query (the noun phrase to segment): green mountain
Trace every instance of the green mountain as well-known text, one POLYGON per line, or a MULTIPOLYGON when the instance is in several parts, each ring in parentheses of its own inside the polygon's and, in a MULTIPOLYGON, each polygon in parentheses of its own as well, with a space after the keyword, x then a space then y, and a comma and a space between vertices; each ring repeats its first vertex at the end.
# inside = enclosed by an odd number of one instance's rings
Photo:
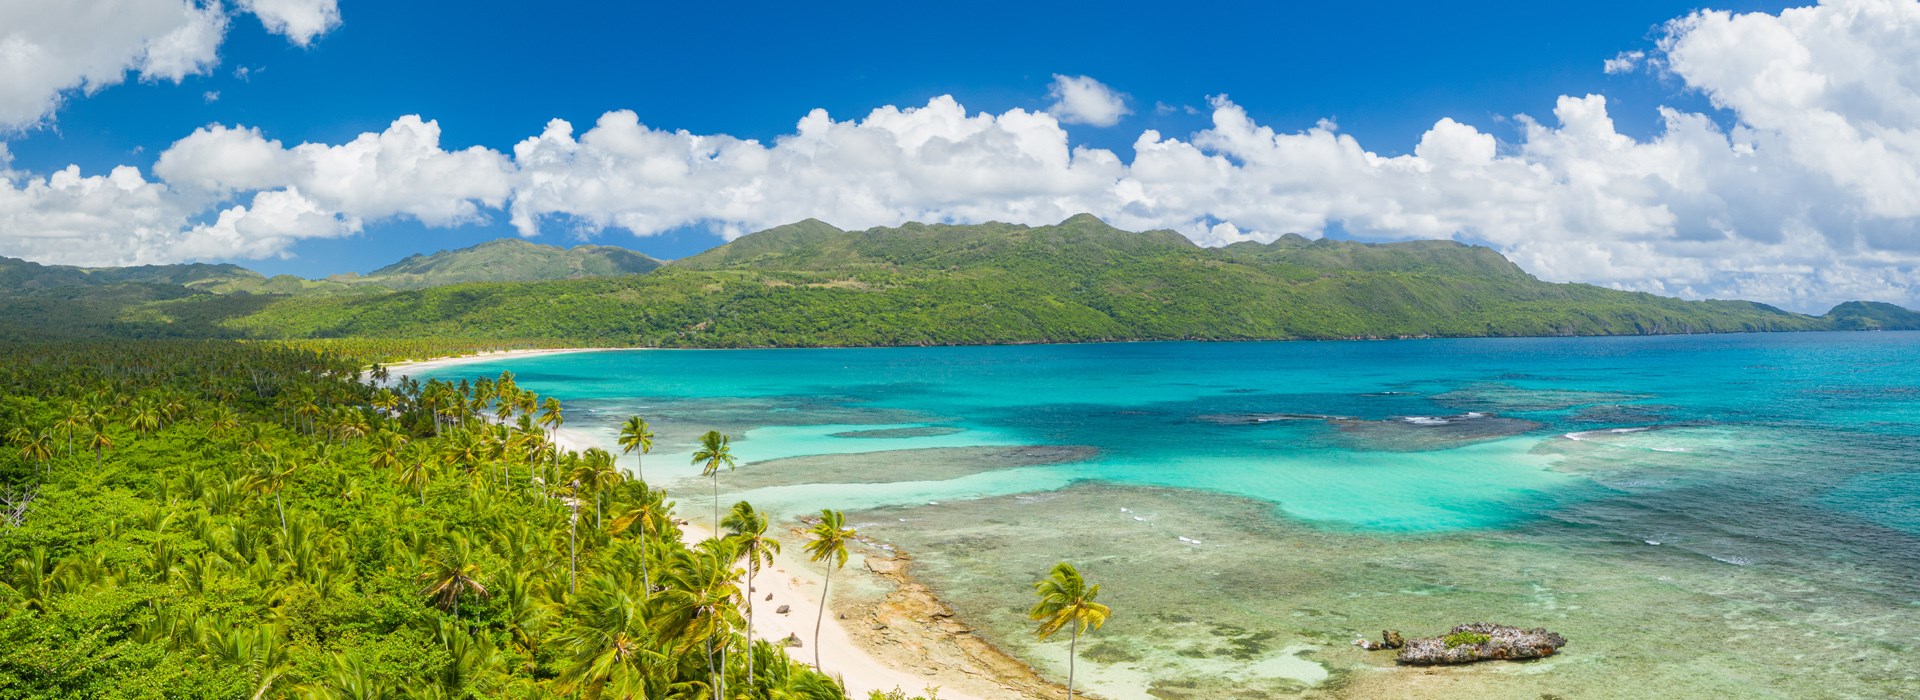
POLYGON ((45 265, 15 258, 0 257, 0 290, 16 292, 47 290, 66 287, 84 287, 131 283, 177 285, 192 288, 209 288, 231 283, 266 279, 255 272, 232 264, 207 264, 153 265, 112 268, 91 268, 56 265, 45 265))
POLYGON ((1838 330, 1920 330, 1920 313, 1891 304, 1877 302, 1853 301, 1837 305, 1823 316, 1838 330))
POLYGON ((471 282, 558 280, 638 274, 648 272, 660 266, 660 261, 627 249, 609 246, 583 245, 568 249, 508 238, 491 241, 467 248, 424 255, 414 255, 365 275, 351 274, 331 276, 327 281, 349 285, 374 285, 395 289, 414 289, 471 282))
POLYGON ((227 264, 88 270, 0 259, 0 337, 346 337, 505 341, 552 344, 702 347, 961 344, 1176 339, 1212 340, 1577 335, 1920 328, 1920 314, 1889 304, 1850 302, 1818 317, 1742 301, 1690 301, 1584 285, 1541 282, 1491 249, 1444 240, 1374 244, 1285 236, 1271 243, 1202 248, 1172 231, 1126 232, 1083 214, 1052 226, 917 224, 848 232, 812 219, 755 233, 690 258, 666 264, 624 249, 590 246, 564 249, 509 239, 404 260, 371 273, 314 280, 259 275, 227 264))
POLYGON ((1540 282, 1489 249, 1442 241, 1377 244, 1283 238, 1271 244, 1202 249, 1173 231, 1125 232, 1083 214, 1053 226, 913 224, 849 232, 812 220, 758 232, 642 276, 515 284, 467 284, 356 298, 287 299, 228 322, 225 327, 264 337, 433 337, 530 340, 557 343, 715 347, 1055 342, 1166 339, 1222 340, 1392 337, 1635 334, 1829 329, 1833 321, 1741 301, 1687 301, 1585 285, 1540 282))

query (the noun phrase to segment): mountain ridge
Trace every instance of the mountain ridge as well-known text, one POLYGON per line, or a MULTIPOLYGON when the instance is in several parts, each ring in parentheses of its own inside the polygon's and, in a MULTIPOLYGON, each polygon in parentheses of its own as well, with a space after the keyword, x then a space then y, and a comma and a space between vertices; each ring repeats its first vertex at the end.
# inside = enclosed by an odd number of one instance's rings
MULTIPOLYGON (((1274 241, 1204 249, 1174 231, 1125 232, 1087 214, 1052 225, 911 223, 848 232, 813 218, 752 233, 694 256, 667 263, 608 245, 562 249, 509 238, 456 250, 408 257, 370 273, 317 280, 266 278, 233 265, 88 275, 54 270, 41 287, 62 286, 68 298, 99 297, 75 333, 272 338, 421 336, 573 344, 703 347, 956 344, 1194 339, 1227 340, 1457 336, 1590 335, 1760 331, 1920 329, 1920 313, 1878 302, 1848 302, 1819 317, 1737 299, 1690 301, 1588 285, 1542 282, 1490 248, 1443 240, 1372 243, 1284 236, 1274 241), (145 288, 90 292, 89 281, 136 279, 145 288), (489 277, 551 277, 534 281, 489 281, 489 277)), ((45 297, 44 289, 13 290, 7 280, 36 278, 0 259, 0 296, 45 297)), ((15 328, 54 327, 57 305, 41 299, 15 328)))

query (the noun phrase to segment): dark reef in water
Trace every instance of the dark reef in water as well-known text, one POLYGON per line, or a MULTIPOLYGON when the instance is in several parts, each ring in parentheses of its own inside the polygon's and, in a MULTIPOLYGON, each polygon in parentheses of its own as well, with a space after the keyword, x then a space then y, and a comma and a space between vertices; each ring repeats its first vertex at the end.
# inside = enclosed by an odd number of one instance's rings
POLYGON ((1523 660, 1551 656, 1568 643, 1563 636, 1540 628, 1526 629, 1490 623, 1471 623, 1455 626, 1448 635, 1408 639, 1395 658, 1398 663, 1412 665, 1462 664, 1493 660, 1523 660))

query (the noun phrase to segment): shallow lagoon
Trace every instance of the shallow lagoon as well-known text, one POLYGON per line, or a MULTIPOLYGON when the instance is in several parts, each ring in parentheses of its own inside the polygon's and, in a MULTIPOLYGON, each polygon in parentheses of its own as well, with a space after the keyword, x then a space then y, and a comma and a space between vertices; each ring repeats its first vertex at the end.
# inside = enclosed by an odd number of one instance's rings
POLYGON ((693 437, 710 427, 734 434, 742 472, 720 480, 725 493, 792 516, 827 506, 847 510, 865 532, 913 553, 919 574, 990 638, 1047 669, 1064 670, 1064 645, 1031 645, 1021 618, 1027 583, 1060 557, 1077 561, 1120 612, 1089 648, 1083 672, 1106 697, 1421 696, 1472 692, 1489 697, 1608 696, 1882 697, 1920 694, 1920 666, 1909 661, 1920 616, 1920 333, 1859 333, 1620 338, 1201 344, 1189 343, 893 349, 605 352, 459 364, 427 375, 458 378, 513 370, 522 386, 566 399, 568 423, 610 443, 617 421, 634 412, 649 417, 662 437, 644 466, 650 481, 670 487, 690 517, 706 513, 706 485, 687 463, 693 437), (1543 662, 1439 671, 1393 669, 1388 658, 1346 645, 1385 626, 1421 634, 1480 619, 1554 628, 1573 640, 1565 655, 1543 662))

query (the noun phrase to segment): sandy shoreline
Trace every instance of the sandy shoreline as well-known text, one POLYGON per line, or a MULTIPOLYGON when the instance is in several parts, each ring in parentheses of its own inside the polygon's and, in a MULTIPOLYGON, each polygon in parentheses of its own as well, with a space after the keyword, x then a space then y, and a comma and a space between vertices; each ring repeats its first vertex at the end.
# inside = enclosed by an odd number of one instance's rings
MULTIPOLYGON (((846 567, 835 575, 835 595, 819 625, 819 660, 824 671, 839 678, 852 698, 862 700, 870 693, 903 690, 913 697, 938 688, 940 700, 974 700, 1054 697, 1053 686, 1025 664, 984 642, 952 617, 954 612, 906 573, 911 558, 856 544, 846 567), (857 586, 888 591, 879 602, 849 604, 850 590, 857 586)), ((790 658, 810 666, 815 658, 814 624, 821 610, 820 599, 824 571, 800 558, 805 538, 796 529, 778 537, 783 547, 771 568, 755 572, 751 586, 754 639, 777 641, 795 635, 802 645, 785 647, 790 658)), ((675 510, 685 545, 692 546, 713 536, 710 526, 694 521, 692 511, 675 510)), ((597 444, 581 430, 561 428, 556 441, 567 450, 582 451, 597 444)))
POLYGON ((395 378, 412 373, 475 362, 506 359, 532 356, 605 351, 624 348, 544 348, 542 349, 527 349, 484 351, 473 354, 384 364, 390 375, 395 378))
MULTIPOLYGON (((835 595, 820 626, 819 658, 824 671, 840 678, 851 698, 862 700, 871 692, 905 691, 912 697, 937 687, 941 700, 975 700, 1054 697, 1065 693, 1025 664, 984 641, 953 617, 953 611, 910 575, 911 557, 868 546, 856 546, 846 568, 835 574, 835 595), (854 590, 882 591, 877 600, 852 600, 854 590)), ((819 612, 823 571, 800 559, 803 537, 796 530, 779 537, 784 548, 771 568, 757 572, 752 582, 752 613, 755 640, 780 640, 794 634, 802 646, 785 648, 791 659, 811 665, 815 657, 814 623, 819 612)), ((605 348, 565 348, 498 351, 386 365, 392 377, 479 361, 552 354, 599 351, 605 348)), ((581 451, 596 446, 617 453, 615 446, 599 444, 584 431, 562 427, 555 440, 566 449, 581 451)), ((691 521, 692 513, 679 513, 684 542, 690 546, 713 535, 710 528, 691 521)))

